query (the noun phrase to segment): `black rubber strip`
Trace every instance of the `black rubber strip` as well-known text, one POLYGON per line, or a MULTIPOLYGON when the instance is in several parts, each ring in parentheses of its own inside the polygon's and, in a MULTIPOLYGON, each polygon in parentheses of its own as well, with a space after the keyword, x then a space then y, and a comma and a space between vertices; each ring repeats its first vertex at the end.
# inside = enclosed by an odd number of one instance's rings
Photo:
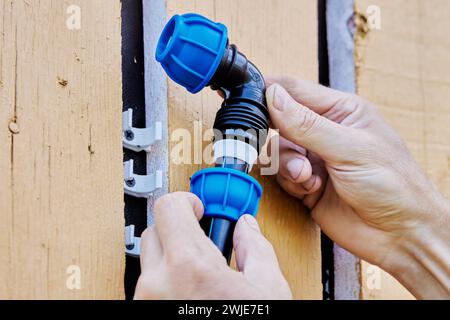
MULTIPOLYGON (((142 1, 130 0, 122 0, 122 10, 121 14, 122 20, 122 87, 123 111, 133 108, 133 127, 145 127, 145 97, 144 74, 144 54, 143 31, 143 22, 142 1)), ((125 225, 135 224, 135 235, 139 237, 147 225, 147 200, 142 198, 136 198, 131 196, 125 195, 125 225)), ((140 273, 140 263, 138 258, 130 257, 126 257, 126 266, 124 280, 125 292, 126 300, 131 299, 134 295, 135 286, 140 273)), ((138 174, 146 174, 146 152, 141 152, 137 153, 124 148, 124 161, 134 159, 134 172, 138 174)))
MULTIPOLYGON (((319 83, 325 86, 329 86, 329 61, 328 50, 327 31, 326 8, 326 0, 318 0, 318 50, 319 72, 319 83)), ((321 245, 322 267, 322 274, 323 296, 323 300, 334 300, 334 267, 333 242, 321 231, 321 245)))

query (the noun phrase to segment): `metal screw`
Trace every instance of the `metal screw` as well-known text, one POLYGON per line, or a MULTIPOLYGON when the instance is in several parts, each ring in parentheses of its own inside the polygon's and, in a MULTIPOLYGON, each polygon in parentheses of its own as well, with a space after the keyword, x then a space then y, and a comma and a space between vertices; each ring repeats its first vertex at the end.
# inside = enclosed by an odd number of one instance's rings
POLYGON ((135 185, 135 179, 133 178, 134 179, 127 180, 125 181, 127 185, 128 186, 130 187, 134 187, 135 185))
POLYGON ((124 133, 125 139, 129 141, 132 141, 134 138, 134 133, 130 130, 126 130, 124 133))

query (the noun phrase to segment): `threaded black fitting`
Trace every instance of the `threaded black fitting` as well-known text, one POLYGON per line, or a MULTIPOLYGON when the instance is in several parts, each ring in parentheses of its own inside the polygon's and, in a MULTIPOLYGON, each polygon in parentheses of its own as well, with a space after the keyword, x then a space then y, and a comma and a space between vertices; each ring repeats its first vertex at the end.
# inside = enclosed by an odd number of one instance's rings
POLYGON ((249 143, 260 152, 260 146, 264 145, 266 138, 269 125, 269 115, 265 95, 265 84, 264 79, 261 73, 254 64, 249 61, 246 56, 239 52, 235 45, 227 45, 220 63, 214 75, 209 84, 213 90, 220 90, 225 97, 220 110, 217 112, 213 128, 222 131, 222 137, 239 139, 249 143))

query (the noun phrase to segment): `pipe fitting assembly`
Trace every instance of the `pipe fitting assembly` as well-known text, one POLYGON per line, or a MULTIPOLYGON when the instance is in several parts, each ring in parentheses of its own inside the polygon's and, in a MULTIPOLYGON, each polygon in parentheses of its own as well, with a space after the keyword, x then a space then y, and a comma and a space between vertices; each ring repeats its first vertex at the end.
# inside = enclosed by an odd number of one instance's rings
POLYGON ((232 250, 232 236, 235 224, 242 214, 256 214, 262 191, 260 184, 248 174, 256 160, 267 135, 269 116, 265 96, 265 84, 263 76, 254 64, 238 51, 235 45, 229 44, 227 28, 222 24, 214 22, 198 14, 189 13, 172 16, 162 32, 156 50, 156 58, 171 79, 184 87, 191 93, 197 93, 207 86, 222 93, 224 100, 215 118, 214 127, 219 134, 215 134, 214 149, 215 167, 200 170, 191 177, 191 191, 197 195, 204 204, 205 212, 201 223, 204 230, 229 261, 232 250))

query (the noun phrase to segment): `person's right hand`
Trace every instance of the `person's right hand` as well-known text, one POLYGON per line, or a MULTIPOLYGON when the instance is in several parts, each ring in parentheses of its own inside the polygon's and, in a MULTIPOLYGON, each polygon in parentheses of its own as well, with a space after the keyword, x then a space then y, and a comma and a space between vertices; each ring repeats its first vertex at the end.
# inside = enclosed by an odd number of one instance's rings
POLYGON ((450 279, 449 222, 450 212, 448 204, 427 179, 408 151, 402 139, 381 117, 373 105, 357 96, 333 90, 292 77, 273 77, 268 79, 267 97, 272 125, 280 131, 280 171, 277 180, 287 192, 302 199, 311 210, 312 217, 329 237, 341 246, 369 262, 377 265, 391 273, 418 297, 450 297, 450 279), (423 280, 428 289, 418 288, 423 280), (409 277, 420 277, 420 279, 404 279, 409 277))

